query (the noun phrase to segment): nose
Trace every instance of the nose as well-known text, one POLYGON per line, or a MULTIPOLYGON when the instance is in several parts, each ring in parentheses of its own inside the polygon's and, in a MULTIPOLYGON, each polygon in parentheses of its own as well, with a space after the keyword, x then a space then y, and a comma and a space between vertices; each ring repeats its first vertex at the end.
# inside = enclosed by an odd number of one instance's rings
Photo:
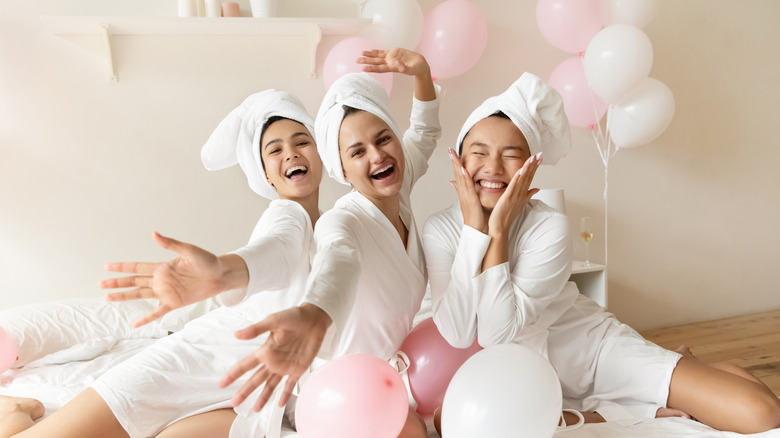
POLYGON ((381 148, 371 144, 368 148, 368 152, 369 158, 373 161, 377 162, 383 160, 387 155, 385 151, 381 148))
POLYGON ((285 159, 285 161, 288 161, 294 158, 299 158, 300 156, 299 151, 298 151, 295 149, 289 149, 287 152, 285 159))
POLYGON ((485 162, 484 169, 491 174, 499 174, 503 173, 503 164, 501 158, 497 156, 490 156, 485 162))

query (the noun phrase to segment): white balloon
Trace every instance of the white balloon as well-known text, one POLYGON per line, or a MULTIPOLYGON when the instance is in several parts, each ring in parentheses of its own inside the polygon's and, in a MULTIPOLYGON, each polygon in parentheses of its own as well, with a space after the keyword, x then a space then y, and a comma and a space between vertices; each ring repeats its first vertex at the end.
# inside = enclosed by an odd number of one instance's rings
POLYGON ((562 408, 562 393, 557 374, 547 360, 539 354, 523 346, 512 344, 504 344, 489 347, 475 354, 465 362, 455 374, 446 391, 442 407, 441 427, 443 436, 449 438, 498 437, 517 437, 551 438, 556 431, 562 408))
POLYGON ((651 21, 656 12, 657 0, 600 0, 602 18, 604 26, 610 26, 616 24, 627 24, 642 28, 651 21))
POLYGON ((622 148, 636 147, 651 142, 664 132, 673 118, 675 107, 674 97, 670 89, 661 81, 651 78, 647 78, 624 99, 610 108, 608 115, 609 134, 617 147, 622 148))
POLYGON ((605 28, 595 35, 588 45, 584 57, 585 74, 593 91, 606 102, 615 103, 624 97, 643 80, 647 78, 651 69, 653 60, 653 50, 651 42, 645 33, 634 25, 619 24, 605 28))
POLYGON ((416 48, 422 34, 424 18, 422 10, 417 0, 369 0, 364 6, 361 12, 361 18, 373 18, 373 23, 363 31, 362 35, 377 43, 380 49, 389 49, 400 47, 412 50, 416 48))

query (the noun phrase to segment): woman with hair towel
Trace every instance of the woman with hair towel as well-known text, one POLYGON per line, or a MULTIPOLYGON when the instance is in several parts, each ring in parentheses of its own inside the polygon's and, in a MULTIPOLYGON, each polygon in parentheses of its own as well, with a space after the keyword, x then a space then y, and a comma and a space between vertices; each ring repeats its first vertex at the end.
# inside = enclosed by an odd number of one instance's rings
POLYGON ((240 164, 252 190, 272 201, 259 220, 247 245, 234 252, 219 257, 198 247, 155 234, 154 239, 162 247, 179 253, 180 257, 167 263, 116 263, 107 265, 107 269, 136 275, 101 282, 104 288, 136 287, 132 291, 109 294, 108 299, 117 301, 142 298, 159 298, 161 303, 158 309, 135 323, 139 327, 178 307, 216 296, 234 307, 222 307, 192 321, 180 331, 161 339, 137 355, 108 371, 87 389, 49 417, 33 426, 34 421, 44 415, 42 403, 31 399, 0 398, 0 437, 165 437, 243 437, 258 436, 247 431, 280 428, 283 413, 278 409, 268 409, 256 415, 248 405, 232 409, 230 399, 245 379, 222 389, 217 384, 220 376, 236 362, 256 349, 262 341, 247 342, 235 338, 233 331, 263 319, 268 313, 300 304, 313 250, 313 227, 319 217, 318 204, 322 165, 313 137, 313 120, 298 99, 286 92, 271 89, 250 96, 221 122, 202 149, 202 160, 207 169, 214 170, 240 164))
MULTIPOLYGON (((230 384, 242 375, 260 366, 234 402, 239 402, 261 384, 266 381, 264 402, 286 375, 281 403, 286 403, 295 384, 317 356, 326 359, 359 352, 390 360, 411 329, 414 316, 419 309, 426 287, 425 263, 418 232, 410 207, 410 193, 415 183, 427 171, 427 163, 440 135, 437 90, 431 79, 429 66, 421 54, 395 49, 389 52, 375 51, 364 53, 365 70, 404 73, 416 77, 410 128, 403 135, 389 110, 387 96, 378 82, 365 73, 347 74, 333 83, 322 102, 315 125, 318 147, 329 175, 340 182, 352 185, 353 190, 338 200, 332 209, 322 215, 315 230, 316 253, 303 302, 300 306, 271 315, 265 320, 236 334, 247 339, 269 332, 268 340, 260 349, 236 365, 225 377, 221 384, 230 384)), ((400 437, 427 437, 424 421, 411 409, 400 437)))
POLYGON ((538 191, 529 187, 540 163, 554 164, 571 149, 569 127, 558 92, 535 76, 526 72, 502 94, 488 99, 470 115, 457 138, 458 154, 450 151, 459 203, 430 217, 424 227, 423 240, 430 278, 434 322, 444 337, 455 347, 468 347, 476 338, 483 347, 504 343, 522 344, 548 357, 560 377, 565 407, 585 412, 586 422, 664 416, 692 417, 716 429, 748 433, 776 428, 780 423, 780 401, 766 386, 742 369, 705 364, 690 356, 668 351, 648 341, 584 295, 579 294, 575 284, 568 281, 571 271, 571 240, 567 216, 530 197, 538 191))

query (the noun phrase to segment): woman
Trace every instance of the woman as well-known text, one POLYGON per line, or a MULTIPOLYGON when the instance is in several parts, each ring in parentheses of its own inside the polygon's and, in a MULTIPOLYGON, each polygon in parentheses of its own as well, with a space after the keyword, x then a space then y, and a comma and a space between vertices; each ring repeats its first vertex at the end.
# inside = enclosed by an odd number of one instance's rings
POLYGON ((501 95, 490 98, 472 113, 459 134, 460 157, 450 150, 459 204, 430 217, 425 226, 423 238, 430 277, 435 323, 445 338, 455 346, 468 347, 476 337, 484 348, 501 343, 523 344, 547 356, 560 376, 566 407, 586 411, 586 421, 604 421, 629 417, 646 418, 675 415, 694 418, 717 429, 747 433, 767 430, 780 426, 780 401, 762 383, 742 370, 704 364, 691 356, 665 350, 647 341, 588 298, 579 294, 574 284, 568 281, 571 270, 571 240, 566 216, 530 198, 537 191, 529 187, 541 160, 553 164, 570 149, 569 131, 559 94, 538 78, 526 73, 501 95))
POLYGON ((300 303, 309 269, 314 225, 319 217, 318 202, 322 165, 312 135, 313 121, 298 100, 286 92, 267 90, 249 97, 223 120, 203 148, 202 157, 207 169, 223 168, 239 162, 253 190, 272 201, 260 219, 247 245, 234 253, 218 257, 197 247, 155 234, 155 239, 162 247, 178 252, 180 257, 168 263, 121 263, 108 265, 110 270, 138 275, 103 282, 103 287, 137 287, 134 291, 111 294, 110 299, 160 298, 161 306, 136 324, 142 325, 186 304, 227 293, 227 302, 242 302, 234 307, 218 309, 191 322, 180 331, 159 341, 134 357, 104 374, 94 384, 52 415, 33 427, 33 421, 43 415, 42 405, 35 400, 0 398, 0 436, 40 437, 204 437, 227 436, 233 426, 260 420, 247 409, 237 418, 230 404, 231 395, 243 382, 227 388, 218 388, 217 379, 236 361, 253 351, 260 342, 236 341, 232 331, 262 319, 271 312, 300 303))
MULTIPOLYGON (((276 314, 236 335, 248 339, 269 331, 268 341, 256 353, 237 364, 225 377, 221 384, 230 384, 245 373, 261 365, 233 402, 238 403, 259 385, 266 382, 266 402, 271 391, 287 376, 280 404, 287 402, 294 386, 318 354, 324 359, 352 353, 368 354, 390 360, 408 333, 425 292, 426 280, 423 254, 411 209, 409 196, 413 185, 427 171, 427 162, 440 136, 437 91, 431 80, 428 64, 420 54, 403 50, 377 51, 364 53, 367 70, 400 72, 416 77, 410 129, 402 136, 389 111, 386 95, 377 81, 365 74, 347 74, 335 82, 327 92, 317 116, 316 134, 321 156, 330 176, 341 182, 351 184, 354 190, 337 201, 333 208, 321 216, 315 231, 316 251, 303 305, 276 314)), ((423 421, 411 410, 399 437, 427 437, 423 421)))

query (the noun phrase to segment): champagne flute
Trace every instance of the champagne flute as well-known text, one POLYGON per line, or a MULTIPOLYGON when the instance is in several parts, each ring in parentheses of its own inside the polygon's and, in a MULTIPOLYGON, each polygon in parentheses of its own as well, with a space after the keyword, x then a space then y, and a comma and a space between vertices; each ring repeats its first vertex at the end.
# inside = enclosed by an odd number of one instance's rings
POLYGON ((589 257, 589 244, 593 237, 593 232, 591 226, 590 217, 586 216, 581 218, 580 225, 580 237, 584 243, 586 251, 585 259, 584 264, 586 267, 591 265, 589 257))

